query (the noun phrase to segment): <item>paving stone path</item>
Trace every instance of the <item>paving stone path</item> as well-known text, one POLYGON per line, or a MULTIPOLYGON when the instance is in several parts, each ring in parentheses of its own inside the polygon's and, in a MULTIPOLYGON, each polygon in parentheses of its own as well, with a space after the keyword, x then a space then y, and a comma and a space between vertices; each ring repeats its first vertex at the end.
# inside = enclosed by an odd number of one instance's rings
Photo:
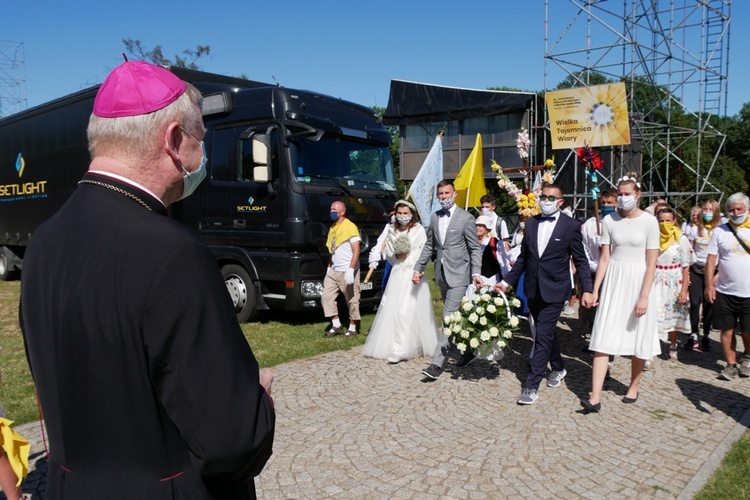
MULTIPOLYGON (((281 365, 275 368, 274 396, 278 417, 274 455, 256 482, 260 499, 333 498, 435 498, 482 499, 511 498, 691 498, 710 477, 731 444, 747 428, 750 405, 750 379, 717 380, 722 364, 717 332, 713 332, 711 352, 680 352, 678 361, 655 360, 655 368, 644 375, 638 402, 629 406, 620 402, 629 381, 629 359, 616 358, 605 388, 601 414, 582 414, 577 398, 589 394, 591 354, 584 352, 577 318, 562 318, 558 327, 568 374, 560 388, 550 389, 543 383, 535 406, 515 405, 526 376, 531 340, 523 330, 512 340, 511 349, 498 366, 481 360, 459 370, 450 359, 446 372, 435 382, 426 382, 419 372, 429 363, 426 358, 390 365, 382 361, 363 358, 360 347, 281 365)), ((43 498, 46 485, 46 462, 37 423, 18 427, 19 431, 33 442, 32 462, 35 467, 23 489, 34 498, 43 498)))

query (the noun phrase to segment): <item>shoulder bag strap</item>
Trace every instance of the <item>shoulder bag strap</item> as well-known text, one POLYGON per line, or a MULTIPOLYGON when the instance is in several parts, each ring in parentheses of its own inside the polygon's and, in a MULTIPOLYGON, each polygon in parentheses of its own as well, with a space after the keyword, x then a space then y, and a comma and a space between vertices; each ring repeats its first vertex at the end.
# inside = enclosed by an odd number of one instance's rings
POLYGON ((736 238, 746 253, 750 254, 750 250, 738 233, 732 225, 733 224, 729 223, 727 225, 730 230, 736 238))

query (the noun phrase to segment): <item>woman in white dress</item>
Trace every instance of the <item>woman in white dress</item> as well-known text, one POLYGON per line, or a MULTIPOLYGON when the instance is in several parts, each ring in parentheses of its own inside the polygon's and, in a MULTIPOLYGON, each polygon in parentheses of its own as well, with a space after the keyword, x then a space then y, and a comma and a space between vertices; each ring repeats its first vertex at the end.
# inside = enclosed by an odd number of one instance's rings
POLYGON ((626 396, 621 400, 625 403, 634 403, 638 397, 638 389, 645 361, 660 353, 656 316, 656 305, 651 294, 660 243, 659 227, 656 218, 637 207, 642 191, 635 173, 631 172, 618 180, 618 213, 605 217, 602 223, 601 248, 600 259, 594 284, 594 304, 599 306, 594 324, 589 349, 594 352, 592 379, 592 389, 589 400, 581 399, 581 406, 590 413, 601 410, 601 393, 607 371, 609 355, 631 356, 631 382, 626 396))
POLYGON ((402 199, 395 204, 396 212, 396 221, 389 226, 385 249, 386 258, 393 266, 378 310, 363 350, 365 356, 377 359, 384 359, 393 364, 418 356, 432 356, 437 344, 437 324, 428 284, 423 279, 418 285, 412 283, 414 265, 419 258, 426 239, 425 229, 419 223, 417 210, 413 204, 402 199))

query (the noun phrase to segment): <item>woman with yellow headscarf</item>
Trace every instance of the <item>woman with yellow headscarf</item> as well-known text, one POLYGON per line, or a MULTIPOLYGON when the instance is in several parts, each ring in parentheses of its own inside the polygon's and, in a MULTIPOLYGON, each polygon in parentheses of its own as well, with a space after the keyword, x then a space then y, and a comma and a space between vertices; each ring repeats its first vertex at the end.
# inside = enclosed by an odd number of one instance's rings
POLYGON ((668 358, 672 360, 677 360, 678 338, 680 332, 690 334, 689 293, 689 267, 696 259, 688 240, 677 225, 677 213, 669 206, 657 210, 656 215, 659 222, 660 234, 660 250, 657 262, 652 292, 658 305, 657 312, 657 326, 660 338, 664 342, 668 341, 670 345, 668 358))

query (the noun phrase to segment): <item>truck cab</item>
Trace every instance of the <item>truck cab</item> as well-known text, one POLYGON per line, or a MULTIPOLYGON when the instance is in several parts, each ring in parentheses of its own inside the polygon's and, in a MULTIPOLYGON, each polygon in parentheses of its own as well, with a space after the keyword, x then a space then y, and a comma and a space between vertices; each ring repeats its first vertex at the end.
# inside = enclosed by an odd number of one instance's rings
MULTIPOLYGON (((325 244, 330 224, 329 211, 332 201, 342 200, 347 208, 347 215, 360 229, 362 278, 367 271, 367 254, 388 221, 388 212, 397 199, 394 171, 389 149, 390 135, 372 110, 325 95, 273 86, 236 90, 229 88, 213 93, 201 88, 201 82, 176 73, 204 91, 205 142, 208 156, 208 175, 196 194, 173 207, 179 218, 198 229, 218 260, 241 322, 252 317, 259 308, 278 308, 288 311, 318 309, 329 254, 325 244)), ((363 304, 377 300, 382 272, 376 272, 373 280, 361 284, 363 304)))

